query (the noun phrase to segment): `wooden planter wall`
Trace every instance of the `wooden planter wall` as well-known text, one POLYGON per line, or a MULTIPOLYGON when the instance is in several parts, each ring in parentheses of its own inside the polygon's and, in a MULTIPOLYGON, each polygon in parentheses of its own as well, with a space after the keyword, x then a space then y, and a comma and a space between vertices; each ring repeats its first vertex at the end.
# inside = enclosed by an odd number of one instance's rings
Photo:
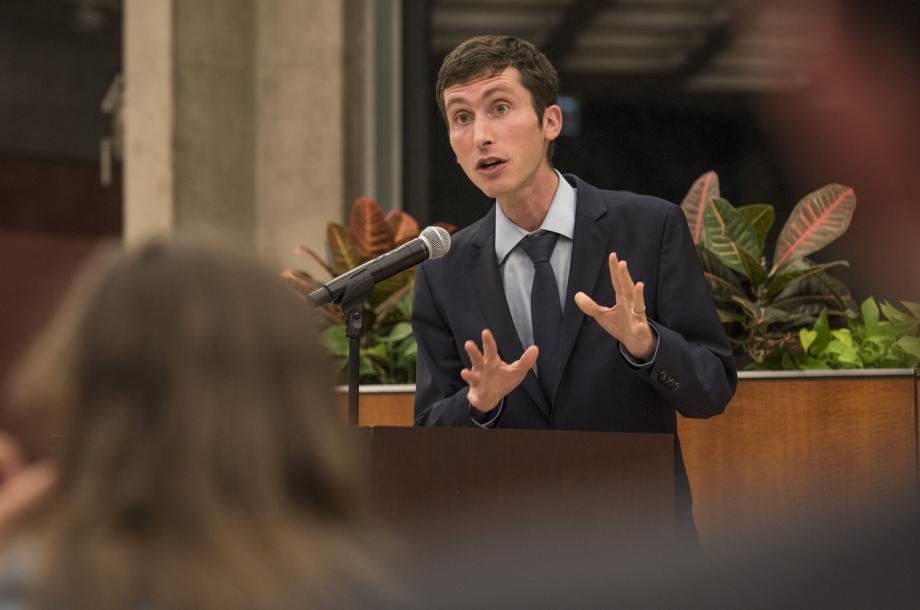
POLYGON ((679 432, 694 496, 694 512, 702 540, 712 548, 755 532, 771 533, 804 526, 818 518, 821 522, 870 514, 901 498, 917 496, 918 486, 917 380, 911 372, 881 376, 797 376, 776 374, 759 378, 748 375, 740 381, 737 394, 723 415, 709 420, 680 420, 679 432))
MULTIPOLYGON (((707 420, 679 419, 679 434, 694 498, 694 514, 703 544, 710 549, 751 534, 780 532, 806 525, 811 520, 861 516, 905 497, 916 498, 920 489, 920 460, 918 416, 918 380, 911 371, 874 371, 855 374, 741 373, 738 391, 723 415, 707 420)), ((362 388, 359 425, 412 426, 413 386, 395 386, 396 391, 368 386, 362 388)))

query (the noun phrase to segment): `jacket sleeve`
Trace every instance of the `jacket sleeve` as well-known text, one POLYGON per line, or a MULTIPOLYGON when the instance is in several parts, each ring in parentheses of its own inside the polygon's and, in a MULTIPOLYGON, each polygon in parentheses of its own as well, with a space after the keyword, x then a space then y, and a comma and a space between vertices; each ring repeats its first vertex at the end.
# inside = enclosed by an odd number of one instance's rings
POLYGON ((426 263, 417 267, 412 314, 412 324, 418 347, 417 356, 416 391, 414 413, 416 426, 475 426, 470 416, 467 398, 468 386, 461 380, 460 371, 465 365, 459 354, 459 350, 449 327, 436 303, 427 274, 426 263))
POLYGON ((686 417, 705 418, 722 413, 736 391, 737 375, 728 338, 718 318, 713 300, 682 212, 678 206, 671 204, 664 224, 660 245, 655 311, 649 312, 659 334, 659 347, 652 366, 634 370, 636 374, 645 377, 662 398, 686 417))

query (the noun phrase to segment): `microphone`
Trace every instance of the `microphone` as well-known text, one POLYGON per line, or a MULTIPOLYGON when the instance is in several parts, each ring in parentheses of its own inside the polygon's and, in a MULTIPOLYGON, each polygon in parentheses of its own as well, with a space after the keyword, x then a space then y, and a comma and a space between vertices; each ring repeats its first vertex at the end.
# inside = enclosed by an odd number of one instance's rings
POLYGON ((450 233, 441 227, 429 226, 422 231, 418 237, 351 270, 325 283, 308 295, 309 300, 318 307, 328 303, 337 303, 341 300, 349 280, 354 276, 366 270, 370 273, 373 283, 375 284, 428 259, 436 259, 445 255, 449 250, 451 243, 450 233))

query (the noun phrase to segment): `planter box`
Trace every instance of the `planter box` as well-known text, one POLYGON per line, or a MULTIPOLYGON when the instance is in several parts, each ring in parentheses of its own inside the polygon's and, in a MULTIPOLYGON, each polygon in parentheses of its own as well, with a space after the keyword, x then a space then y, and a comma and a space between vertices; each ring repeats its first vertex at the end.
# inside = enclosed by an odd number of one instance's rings
POLYGON ((913 370, 885 370, 800 372, 741 372, 738 391, 723 415, 707 420, 679 419, 679 433, 694 497, 694 512, 701 539, 708 548, 715 548, 752 534, 770 535, 836 519, 859 518, 907 497, 916 499, 918 488, 917 380, 913 370))
MULTIPOLYGON (((756 532, 781 532, 809 520, 860 516, 905 497, 916 498, 920 481, 920 458, 918 454, 918 381, 913 370, 889 370, 798 372, 740 372, 738 392, 723 415, 707 420, 678 419, 679 434, 694 498, 694 513, 703 544, 712 549, 756 532)), ((413 385, 401 386, 362 386, 359 425, 413 425, 413 385)))
MULTIPOLYGON (((414 421, 413 411, 415 387, 413 383, 402 385, 360 385, 359 412, 359 426, 412 426, 414 421)), ((342 420, 347 423, 347 386, 337 386, 336 391, 339 396, 339 405, 342 415, 342 420)))

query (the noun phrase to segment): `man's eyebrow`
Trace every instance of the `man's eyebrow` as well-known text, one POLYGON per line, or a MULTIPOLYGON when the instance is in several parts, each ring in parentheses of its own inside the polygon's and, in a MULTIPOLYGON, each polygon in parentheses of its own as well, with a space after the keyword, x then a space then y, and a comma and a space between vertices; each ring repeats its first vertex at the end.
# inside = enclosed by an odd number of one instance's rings
POLYGON ((465 98, 461 97, 454 97, 449 99, 448 99, 445 105, 445 110, 451 106, 452 105, 458 103, 462 103, 466 101, 465 98))
MULTIPOLYGON (((508 93, 512 92, 512 88, 504 84, 500 84, 487 89, 480 98, 485 99, 497 93, 503 92, 508 93)), ((455 103, 461 103, 466 102, 466 98, 460 96, 458 97, 453 97, 448 99, 445 104, 445 110, 455 103)))

